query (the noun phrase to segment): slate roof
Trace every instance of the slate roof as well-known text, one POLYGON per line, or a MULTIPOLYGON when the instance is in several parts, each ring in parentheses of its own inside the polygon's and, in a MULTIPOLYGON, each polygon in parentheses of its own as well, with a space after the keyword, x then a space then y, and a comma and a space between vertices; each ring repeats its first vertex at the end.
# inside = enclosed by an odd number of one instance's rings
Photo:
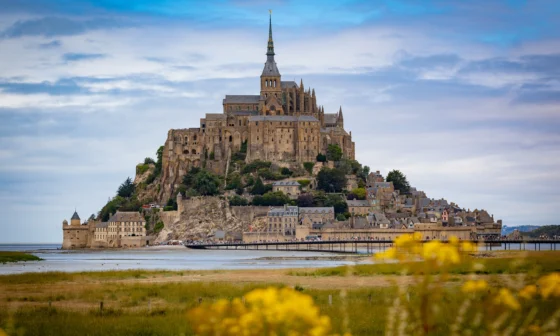
POLYGON ((334 213, 334 207, 300 207, 299 210, 300 214, 308 214, 327 213, 334 213))
POLYGON ((75 211, 71 218, 71 220, 80 220, 80 218, 77 212, 78 211, 75 211))
POLYGON ((289 121, 294 122, 303 121, 318 122, 318 121, 315 117, 311 116, 298 116, 300 117, 292 116, 265 116, 259 115, 257 116, 251 116, 249 117, 249 121, 289 121))
POLYGON ((324 116, 324 120, 325 124, 335 124, 337 120, 337 114, 335 113, 325 113, 324 116))
POLYGON ((285 206, 287 207, 283 207, 271 208, 268 213, 268 216, 297 216, 298 214, 298 207, 296 206, 285 206))
POLYGON ((95 227, 98 228, 107 228, 109 223, 107 222, 102 222, 100 223, 96 223, 95 227))
POLYGON ((301 186, 299 185, 301 184, 296 181, 277 181, 273 183, 273 186, 301 186))
POLYGON ((368 215, 368 217, 373 223, 378 224, 389 224, 390 222, 386 217, 384 214, 376 213, 372 213, 368 215))
POLYGON ((268 56, 261 76, 281 76, 273 57, 268 56))
POLYGON ((142 215, 138 212, 125 212, 117 211, 109 220, 108 222, 132 222, 145 221, 145 220, 142 215))
POLYGON ((215 232, 214 237, 214 238, 219 239, 225 239, 225 235, 226 235, 225 231, 219 230, 215 232))
POLYGON ((223 101, 224 104, 234 103, 238 103, 255 104, 259 103, 260 97, 260 95, 226 95, 224 100, 223 101))
POLYGON ((281 81, 281 87, 284 88, 296 88, 298 87, 295 81, 281 81))
POLYGON ((391 188, 392 186, 392 182, 375 182, 374 184, 374 188, 391 188))
POLYGON ((221 113, 207 113, 205 117, 206 120, 213 120, 226 119, 226 115, 221 113))
POLYGON ((241 115, 239 116, 248 115, 257 115, 258 113, 258 111, 256 110, 246 111, 248 110, 240 110, 231 112, 233 115, 241 115))
POLYGON ((366 200, 348 200, 346 201, 348 205, 348 206, 361 207, 369 207, 370 205, 368 201, 366 200))

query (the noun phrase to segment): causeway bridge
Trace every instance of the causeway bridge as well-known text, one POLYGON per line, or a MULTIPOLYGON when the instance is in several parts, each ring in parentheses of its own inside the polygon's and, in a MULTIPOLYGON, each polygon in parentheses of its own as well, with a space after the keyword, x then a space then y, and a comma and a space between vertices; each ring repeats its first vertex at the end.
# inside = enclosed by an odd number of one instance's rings
MULTIPOLYGON (((235 243, 226 242, 222 243, 184 244, 187 248, 191 249, 210 250, 244 250, 277 251, 325 252, 336 253, 367 254, 382 251, 393 246, 393 240, 328 240, 324 241, 301 241, 267 242, 235 243)), ((529 250, 537 251, 544 250, 553 250, 560 249, 560 240, 490 240, 486 241, 470 241, 479 245, 479 250, 529 250)), ((430 241, 428 240, 422 242, 425 243, 430 241)))

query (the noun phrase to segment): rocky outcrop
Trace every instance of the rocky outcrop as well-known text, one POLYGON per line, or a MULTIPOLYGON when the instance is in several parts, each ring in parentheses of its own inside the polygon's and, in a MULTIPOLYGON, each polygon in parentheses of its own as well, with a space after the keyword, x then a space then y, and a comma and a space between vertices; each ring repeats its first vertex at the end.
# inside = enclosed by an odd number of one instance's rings
MULTIPOLYGON (((184 200, 179 200, 178 205, 178 211, 170 211, 161 213, 161 218, 165 225, 165 229, 159 234, 158 241, 174 239, 182 240, 191 239, 205 238, 219 230, 224 231, 231 235, 249 230, 250 226, 252 227, 254 221, 257 227, 262 227, 262 219, 266 212, 261 209, 254 211, 253 207, 229 207, 228 200, 224 197, 217 196, 215 197, 195 197, 184 200)), ((265 207, 254 207, 257 208, 267 208, 265 207)))

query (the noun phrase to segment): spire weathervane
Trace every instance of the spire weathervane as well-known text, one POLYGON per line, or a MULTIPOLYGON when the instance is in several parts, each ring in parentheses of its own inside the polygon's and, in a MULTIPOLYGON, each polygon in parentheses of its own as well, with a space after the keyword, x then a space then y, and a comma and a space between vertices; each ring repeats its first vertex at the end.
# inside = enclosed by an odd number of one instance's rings
POLYGON ((273 10, 269 9, 269 16, 270 14, 269 21, 269 36, 267 50, 267 56, 273 56, 275 55, 274 51, 274 47, 272 35, 272 30, 271 17, 272 11, 273 10))

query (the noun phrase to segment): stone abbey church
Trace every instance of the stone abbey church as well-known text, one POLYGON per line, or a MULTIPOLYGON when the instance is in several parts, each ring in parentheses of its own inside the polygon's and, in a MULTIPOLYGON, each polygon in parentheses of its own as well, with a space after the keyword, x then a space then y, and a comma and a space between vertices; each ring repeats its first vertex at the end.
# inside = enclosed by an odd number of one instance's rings
POLYGON ((293 81, 282 81, 281 75, 274 58, 275 54, 270 20, 266 62, 260 78, 260 95, 226 95, 223 101, 223 113, 210 113, 200 120, 200 127, 170 130, 165 144, 163 156, 164 180, 173 181, 185 174, 192 166, 201 166, 201 162, 206 162, 205 166, 217 173, 225 173, 231 154, 239 151, 245 142, 247 146, 246 161, 263 160, 272 162, 282 166, 300 165, 304 162, 315 162, 318 153, 325 154, 329 144, 338 144, 347 158, 354 159, 355 147, 351 135, 344 130, 344 119, 341 107, 336 113, 325 113, 324 108, 318 104, 314 89, 305 88, 302 80, 299 84, 293 81))

